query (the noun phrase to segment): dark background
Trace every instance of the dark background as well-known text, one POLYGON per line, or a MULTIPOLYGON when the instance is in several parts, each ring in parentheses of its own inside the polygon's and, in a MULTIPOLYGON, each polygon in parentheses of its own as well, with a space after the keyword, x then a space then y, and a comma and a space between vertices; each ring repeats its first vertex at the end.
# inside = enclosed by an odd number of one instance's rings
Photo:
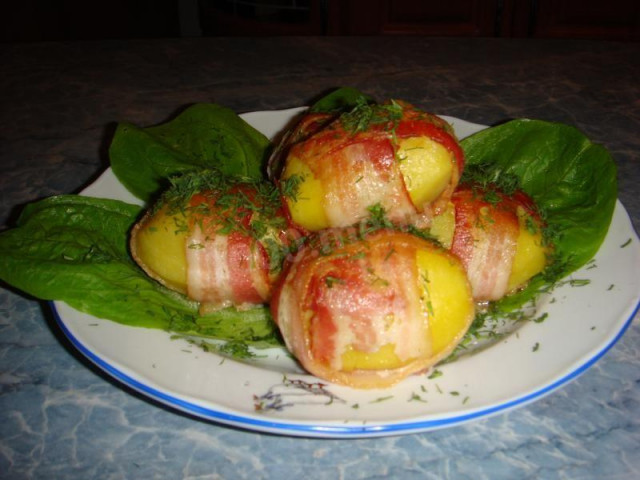
POLYGON ((1 42, 22 42, 119 38, 141 38, 215 36, 306 35, 410 35, 476 37, 565 38, 586 38, 631 41, 640 40, 640 2, 635 0, 104 0, 10 0, 2 3, 1 42))

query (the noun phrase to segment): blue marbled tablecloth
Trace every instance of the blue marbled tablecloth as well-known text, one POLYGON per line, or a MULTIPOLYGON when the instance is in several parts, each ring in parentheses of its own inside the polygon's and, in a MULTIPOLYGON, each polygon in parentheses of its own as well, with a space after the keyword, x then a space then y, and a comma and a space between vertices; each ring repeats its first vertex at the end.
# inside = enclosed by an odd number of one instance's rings
MULTIPOLYGON (((0 219, 4 227, 12 225, 22 205, 45 196, 78 191, 107 166, 106 152, 116 121, 126 120, 143 126, 163 122, 184 105, 197 102, 218 102, 239 112, 303 106, 335 86, 351 85, 378 98, 400 98, 437 113, 489 125, 511 118, 530 117, 573 124, 612 152, 619 169, 619 195, 637 229, 640 224, 640 204, 637 185, 640 180, 640 44, 575 40, 441 39, 413 37, 302 38, 213 38, 0 45, 0 219)), ((292 438, 242 431, 198 420, 156 404, 108 378, 74 350, 58 329, 46 305, 3 285, 0 291, 0 478, 15 479, 214 479, 249 478, 370 479, 379 478, 434 479, 640 479, 640 330, 637 317, 620 341, 590 370, 563 388, 523 408, 453 428, 397 437, 343 440, 292 438)))

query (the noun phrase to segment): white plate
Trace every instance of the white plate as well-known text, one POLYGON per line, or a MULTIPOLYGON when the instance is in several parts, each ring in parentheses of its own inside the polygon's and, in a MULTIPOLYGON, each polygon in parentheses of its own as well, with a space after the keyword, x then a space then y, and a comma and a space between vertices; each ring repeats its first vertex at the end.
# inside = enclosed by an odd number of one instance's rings
MULTIPOLYGON (((617 203, 612 223, 604 244, 589 267, 575 273, 571 278, 591 281, 580 287, 565 284, 543 298, 540 312, 549 314, 543 323, 527 322, 515 333, 486 350, 439 367, 440 376, 430 379, 425 375, 415 376, 388 390, 362 391, 334 385, 325 385, 301 371, 284 351, 274 348, 251 365, 205 352, 184 340, 173 340, 167 332, 125 326, 81 313, 60 302, 53 305, 59 325, 75 347, 105 372, 148 397, 207 420, 252 430, 286 435, 341 438, 395 435, 446 427, 485 417, 524 405, 553 391, 580 375, 611 348, 630 324, 638 307, 640 292, 640 244, 623 206, 617 203)), ((282 111, 258 112, 242 115, 248 122, 272 138, 302 109, 282 111)), ((137 202, 118 182, 108 169, 97 181, 83 192, 87 195, 137 202)), ((447 117, 461 138, 486 127, 447 117)))

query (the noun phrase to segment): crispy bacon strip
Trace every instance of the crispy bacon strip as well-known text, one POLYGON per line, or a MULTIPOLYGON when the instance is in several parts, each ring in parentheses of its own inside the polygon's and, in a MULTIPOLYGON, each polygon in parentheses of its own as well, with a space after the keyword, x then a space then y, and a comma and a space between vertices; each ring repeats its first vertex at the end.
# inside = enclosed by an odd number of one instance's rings
POLYGON ((391 219, 401 221, 409 216, 414 215, 416 211, 404 186, 403 179, 395 160, 393 148, 387 139, 379 139, 362 136, 359 141, 349 140, 340 145, 325 143, 318 139, 294 149, 293 155, 302 155, 308 159, 308 165, 313 173, 314 177, 320 181, 326 193, 324 200, 324 208, 331 225, 338 227, 346 227, 367 216, 369 206, 378 204, 383 207, 391 219))
POLYGON ((187 272, 188 296, 204 304, 204 310, 213 310, 233 306, 243 308, 267 302, 270 296, 272 280, 269 275, 269 267, 265 252, 257 242, 249 237, 236 233, 208 237, 199 226, 195 225, 187 240, 187 272))
POLYGON ((509 197, 496 191, 491 191, 491 201, 487 200, 486 192, 476 187, 465 186, 457 189, 452 196, 452 202, 455 207, 455 229, 451 251, 460 258, 467 271, 475 300, 480 302, 498 300, 506 295, 516 249, 519 232, 518 207, 522 207, 533 215, 533 205, 530 199, 522 193, 509 197))
MULTIPOLYGON (((217 204, 218 199, 217 195, 206 192, 192 196, 190 203, 192 214, 186 243, 187 279, 187 293, 189 297, 201 303, 201 313, 228 307, 246 308, 268 302, 272 294, 273 286, 278 274, 271 269, 269 256, 259 237, 255 238, 249 231, 250 224, 255 215, 259 215, 259 208, 237 208, 232 211, 217 204)), ((250 202, 255 202, 255 193, 248 187, 229 192, 234 195, 244 195, 250 202)), ((288 240, 285 232, 281 231, 271 238, 284 244, 288 240)))

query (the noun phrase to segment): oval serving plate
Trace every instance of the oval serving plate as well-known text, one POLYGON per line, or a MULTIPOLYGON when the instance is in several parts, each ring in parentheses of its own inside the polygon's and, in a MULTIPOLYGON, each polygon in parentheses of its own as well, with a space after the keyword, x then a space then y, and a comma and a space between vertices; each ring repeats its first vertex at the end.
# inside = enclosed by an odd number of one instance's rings
MULTIPOLYGON (((623 334, 637 312, 640 293, 640 242, 623 206, 618 201, 607 237, 593 261, 539 300, 538 315, 547 315, 542 323, 529 322, 491 347, 438 367, 435 373, 414 376, 389 389, 362 391, 325 383, 303 372, 283 349, 260 350, 258 358, 250 362, 242 362, 206 352, 184 339, 173 339, 168 332, 125 326, 78 312, 62 302, 51 302, 58 324, 73 345, 91 361, 114 378, 144 395, 168 406, 210 421, 255 431, 297 436, 345 438, 396 435, 447 427, 486 417, 524 405, 540 398, 579 376, 607 352, 623 334)), ((241 115, 245 120, 270 138, 275 137, 303 108, 253 113, 241 115)), ((118 181, 108 169, 82 194, 139 203, 118 181)), ((463 138, 486 127, 450 117, 442 117, 451 122, 459 137, 463 138)))

